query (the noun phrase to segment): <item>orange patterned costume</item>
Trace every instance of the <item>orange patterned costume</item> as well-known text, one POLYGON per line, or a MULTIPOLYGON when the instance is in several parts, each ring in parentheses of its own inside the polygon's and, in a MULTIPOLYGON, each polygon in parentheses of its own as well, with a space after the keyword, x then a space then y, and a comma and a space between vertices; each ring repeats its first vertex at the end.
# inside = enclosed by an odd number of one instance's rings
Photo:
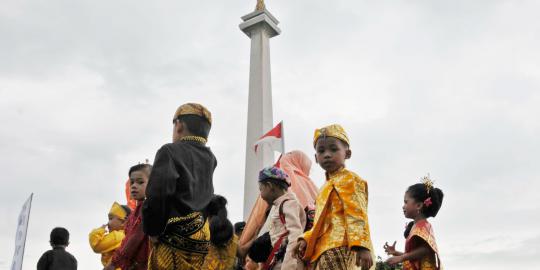
POLYGON ((410 252, 416 248, 414 238, 419 238, 425 242, 434 251, 430 255, 426 256, 419 260, 409 261, 404 261, 403 266, 403 270, 438 270, 442 269, 439 259, 438 255, 438 251, 432 227, 430 223, 426 220, 421 220, 413 225, 410 233, 406 240, 405 248, 405 252, 410 252))
MULTIPOLYGON (((373 257, 373 250, 368 222, 367 210, 368 206, 368 191, 367 182, 354 173, 343 168, 338 171, 327 176, 327 181, 321 189, 316 201, 316 213, 313 228, 305 233, 302 237, 307 243, 304 259, 316 264, 325 262, 326 258, 320 258, 326 254, 334 257, 344 253, 346 258, 336 258, 336 260, 344 259, 348 262, 348 266, 344 269, 351 269, 355 268, 354 263, 349 262, 352 256, 350 252, 345 252, 342 250, 349 251, 353 247, 363 247, 371 251, 373 257)), ((316 265, 320 269, 327 269, 321 265, 316 265)))

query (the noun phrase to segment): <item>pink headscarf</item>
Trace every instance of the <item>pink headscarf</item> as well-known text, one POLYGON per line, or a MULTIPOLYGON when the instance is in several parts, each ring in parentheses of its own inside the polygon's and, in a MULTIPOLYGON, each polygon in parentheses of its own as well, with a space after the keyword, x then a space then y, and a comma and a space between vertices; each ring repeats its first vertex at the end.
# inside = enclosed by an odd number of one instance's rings
POLYGON ((303 208, 307 206, 313 206, 318 193, 318 189, 309 177, 309 175, 312 163, 308 156, 300 151, 296 150, 287 153, 283 155, 280 161, 281 165, 280 167, 289 175, 289 179, 291 183, 290 192, 295 194, 303 208))
MULTIPOLYGON (((307 155, 300 151, 296 150, 284 154, 281 158, 279 167, 288 174, 291 185, 289 191, 295 194, 299 202, 304 209, 307 206, 313 207, 318 193, 318 189, 309 177, 312 162, 307 155)), ((259 195, 251 212, 239 242, 240 248, 239 252, 245 251, 249 248, 251 240, 257 237, 257 235, 264 224, 266 219, 266 213, 270 207, 259 195)))

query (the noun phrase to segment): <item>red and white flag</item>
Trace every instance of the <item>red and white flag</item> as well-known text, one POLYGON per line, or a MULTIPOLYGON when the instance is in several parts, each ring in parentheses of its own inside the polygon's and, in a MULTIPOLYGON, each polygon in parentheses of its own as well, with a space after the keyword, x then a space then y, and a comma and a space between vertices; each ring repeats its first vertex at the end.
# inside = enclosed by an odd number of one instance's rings
POLYGON ((256 153, 259 147, 263 145, 267 145, 268 146, 273 150, 278 152, 283 153, 285 152, 284 147, 283 126, 283 122, 281 122, 261 137, 260 136, 259 140, 254 143, 254 149, 256 153))

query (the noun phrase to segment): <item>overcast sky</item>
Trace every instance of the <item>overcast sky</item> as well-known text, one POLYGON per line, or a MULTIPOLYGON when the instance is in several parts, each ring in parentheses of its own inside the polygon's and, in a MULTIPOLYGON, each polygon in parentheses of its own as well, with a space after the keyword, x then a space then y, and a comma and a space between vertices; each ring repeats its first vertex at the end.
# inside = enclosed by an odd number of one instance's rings
MULTIPOLYGON (((540 255, 540 204, 538 200, 540 161, 540 43, 539 0, 371 1, 267 0, 267 7, 280 22, 282 34, 271 40, 274 121, 285 121, 287 149, 299 149, 313 157, 312 138, 314 128, 340 122, 349 133, 353 155, 347 166, 368 181, 370 191, 369 218, 377 254, 383 256, 383 242, 396 240, 402 250, 405 219, 401 210, 404 190, 429 171, 446 196, 438 216, 432 220, 445 268, 462 270, 530 268, 540 255)), ((242 16, 254 10, 256 0, 190 1, 3 0, 0 8, 0 180, 2 184, 0 202, 0 269, 9 269, 13 254, 17 217, 26 197, 35 192, 23 269, 33 269, 42 253, 47 250, 50 229, 62 225, 72 232, 69 251, 77 257, 81 269, 100 269, 100 258, 89 248, 87 233, 107 221, 107 211, 114 200, 124 202, 123 189, 129 167, 148 158, 152 162, 157 148, 171 140, 171 117, 178 105, 187 102, 202 102, 212 111, 214 123, 208 143, 219 160, 214 177, 215 190, 229 199, 230 219, 234 222, 241 220, 242 208, 250 40, 237 28, 242 16)), ((323 182, 323 171, 314 165, 311 175, 319 187, 323 182)))

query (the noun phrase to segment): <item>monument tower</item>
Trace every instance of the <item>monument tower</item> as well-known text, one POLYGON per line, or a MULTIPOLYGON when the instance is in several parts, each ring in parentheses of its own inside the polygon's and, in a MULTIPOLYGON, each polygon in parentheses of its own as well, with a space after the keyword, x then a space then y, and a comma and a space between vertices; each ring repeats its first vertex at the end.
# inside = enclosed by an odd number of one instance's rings
POLYGON ((255 154, 253 145, 259 138, 273 127, 273 116, 270 61, 270 49, 269 42, 270 38, 279 35, 281 31, 276 25, 280 22, 266 9, 264 0, 258 0, 255 11, 248 14, 242 17, 243 22, 239 26, 242 31, 251 39, 250 62, 247 132, 246 143, 245 179, 244 186, 244 210, 243 208, 244 221, 248 218, 259 192, 257 179, 258 173, 263 167, 272 165, 274 162, 274 154, 272 150, 264 146, 255 154))

